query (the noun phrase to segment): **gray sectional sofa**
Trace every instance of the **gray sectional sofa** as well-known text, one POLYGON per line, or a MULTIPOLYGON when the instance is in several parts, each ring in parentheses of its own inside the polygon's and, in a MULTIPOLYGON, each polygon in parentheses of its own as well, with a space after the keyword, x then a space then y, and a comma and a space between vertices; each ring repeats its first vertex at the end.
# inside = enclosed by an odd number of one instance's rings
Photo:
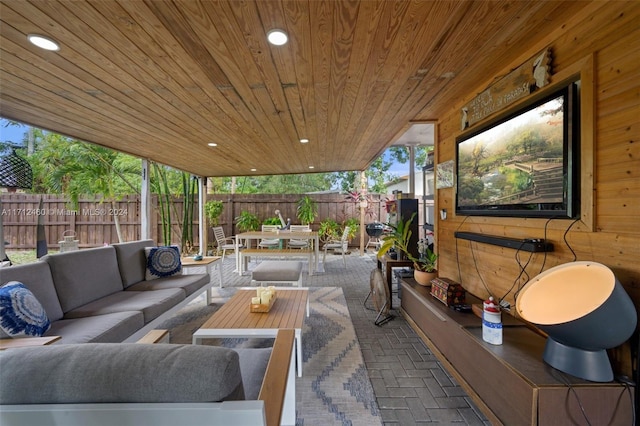
POLYGON ((189 424, 206 426, 247 425, 295 425, 295 366, 293 330, 280 330, 272 348, 235 350, 202 345, 146 344, 134 343, 187 303, 211 288, 209 274, 179 275, 145 281, 146 263, 145 247, 156 246, 152 239, 90 249, 50 255, 30 264, 0 268, 0 285, 10 281, 19 281, 29 289, 43 306, 52 325, 44 336, 61 336, 60 340, 50 346, 14 348, 0 352, 0 424, 9 426, 46 425, 83 425, 110 426, 116 424, 124 426, 189 424))
POLYGON ((145 281, 146 259, 144 248, 156 246, 154 240, 141 240, 109 246, 49 255, 34 263, 0 268, 0 285, 10 281, 19 281, 29 289, 43 306, 52 325, 44 336, 62 336, 56 344, 85 343, 107 343, 134 342, 172 315, 179 309, 211 287, 209 274, 177 275, 145 281))
POLYGON ((0 423, 4 426, 60 425, 71 426, 152 426, 198 425, 207 426, 271 426, 295 424, 295 358, 293 354, 294 330, 279 330, 273 348, 232 349, 202 345, 86 343, 10 349, 0 352, 0 423))

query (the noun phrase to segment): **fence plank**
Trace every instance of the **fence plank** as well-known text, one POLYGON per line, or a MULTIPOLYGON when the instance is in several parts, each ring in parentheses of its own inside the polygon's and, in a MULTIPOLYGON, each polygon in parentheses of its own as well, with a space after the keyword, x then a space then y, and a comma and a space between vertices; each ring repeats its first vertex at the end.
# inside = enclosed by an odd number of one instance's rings
MULTIPOLYGON (((97 197, 86 197, 80 200, 77 209, 72 208, 66 198, 55 194, 46 194, 2 193, 2 218, 7 249, 36 249, 36 229, 38 216, 43 214, 47 241, 49 249, 58 249, 65 232, 75 234, 81 248, 95 247, 118 242, 114 219, 116 215, 119 219, 124 242, 140 239, 140 201, 138 196, 132 195, 123 197, 115 203, 115 207, 97 197), (41 197, 43 201, 43 210, 38 209, 41 197)), ((207 194, 207 200, 221 200, 224 206, 219 225, 223 227, 226 235, 234 235, 238 232, 235 226, 235 218, 243 211, 248 211, 257 215, 260 221, 276 216, 275 210, 280 210, 284 220, 290 219, 293 224, 299 223, 297 216, 297 203, 305 195, 295 194, 276 195, 268 194, 207 194)), ((318 206, 318 214, 311 226, 314 230, 318 229, 321 221, 330 218, 341 224, 352 217, 359 221, 360 216, 358 206, 340 194, 315 194, 311 196, 318 206)), ((182 199, 176 198, 171 212, 172 234, 172 244, 181 244, 180 237, 183 203, 182 199)), ((159 238, 162 234, 162 223, 158 208, 159 204, 157 195, 153 195, 151 202, 153 215, 151 219, 152 229, 152 238, 160 243, 159 238)), ((376 219, 383 222, 387 220, 383 202, 380 195, 371 194, 372 204, 376 219)), ((196 208, 194 212, 193 225, 193 245, 198 246, 198 213, 196 208)), ((367 222, 374 220, 367 217, 367 222)), ((358 237, 353 243, 358 244, 358 237)))

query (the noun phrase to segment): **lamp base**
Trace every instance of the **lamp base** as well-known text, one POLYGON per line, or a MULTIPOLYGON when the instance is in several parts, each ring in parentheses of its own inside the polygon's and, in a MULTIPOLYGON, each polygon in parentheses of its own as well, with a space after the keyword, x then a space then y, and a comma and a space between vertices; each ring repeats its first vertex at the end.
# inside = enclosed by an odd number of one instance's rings
POLYGON ((587 380, 597 382, 610 382, 614 378, 611 366, 606 350, 589 350, 568 346, 554 340, 549 336, 545 346, 543 357, 544 361, 554 368, 574 376, 587 380))

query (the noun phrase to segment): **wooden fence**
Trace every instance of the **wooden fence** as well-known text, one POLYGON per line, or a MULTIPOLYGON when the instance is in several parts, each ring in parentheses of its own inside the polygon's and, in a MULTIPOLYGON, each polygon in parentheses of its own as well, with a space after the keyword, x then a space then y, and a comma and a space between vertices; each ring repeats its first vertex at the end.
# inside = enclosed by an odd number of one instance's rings
MULTIPOLYGON (((4 237, 7 249, 35 249, 37 240, 37 227, 38 219, 43 220, 47 244, 50 249, 57 249, 64 235, 75 235, 81 248, 94 247, 118 242, 114 219, 119 220, 124 242, 140 239, 140 201, 138 196, 128 196, 121 199, 113 206, 109 203, 101 203, 99 199, 87 198, 81 199, 77 209, 71 209, 67 199, 56 195, 39 195, 15 193, 1 193, 2 204, 1 211, 4 229, 4 237)), ((295 194, 280 195, 268 194, 209 194, 206 199, 223 201, 224 208, 218 224, 224 228, 226 235, 231 236, 237 232, 234 219, 243 211, 248 211, 257 215, 261 221, 276 216, 275 210, 280 210, 284 219, 290 218, 293 223, 299 223, 296 213, 298 201, 304 196, 295 194)), ((311 196, 318 206, 318 214, 312 228, 317 230, 321 221, 330 218, 341 224, 351 217, 360 220, 359 206, 340 194, 319 194, 311 196)), ((172 216, 172 243, 177 244, 181 242, 182 199, 176 198, 173 203, 172 216)), ((386 196, 372 195, 371 209, 375 216, 366 218, 366 223, 376 219, 383 222, 387 220, 384 201, 386 196)), ((162 225, 159 213, 157 196, 152 196, 152 238, 159 243, 162 225)), ((193 224, 194 246, 198 246, 198 213, 196 209, 193 224)), ((213 242, 213 236, 209 234, 209 242, 213 242)), ((358 245, 360 240, 356 239, 353 244, 358 245)))

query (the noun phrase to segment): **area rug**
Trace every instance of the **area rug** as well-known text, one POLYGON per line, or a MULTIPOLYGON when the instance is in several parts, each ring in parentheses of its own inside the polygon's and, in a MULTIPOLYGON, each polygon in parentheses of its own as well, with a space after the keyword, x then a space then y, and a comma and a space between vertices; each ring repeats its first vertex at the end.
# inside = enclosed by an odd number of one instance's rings
MULTIPOLYGON (((337 287, 309 288, 310 316, 306 318, 303 330, 303 377, 296 377, 296 424, 300 426, 335 425, 381 425, 382 423, 372 386, 364 362, 342 289, 337 287)), ((193 332, 235 292, 235 288, 214 289, 214 302, 206 306, 203 298, 187 306, 158 328, 170 329, 171 343, 190 343, 193 332)), ((263 347, 272 345, 271 339, 209 339, 206 343, 231 347, 263 347)))

